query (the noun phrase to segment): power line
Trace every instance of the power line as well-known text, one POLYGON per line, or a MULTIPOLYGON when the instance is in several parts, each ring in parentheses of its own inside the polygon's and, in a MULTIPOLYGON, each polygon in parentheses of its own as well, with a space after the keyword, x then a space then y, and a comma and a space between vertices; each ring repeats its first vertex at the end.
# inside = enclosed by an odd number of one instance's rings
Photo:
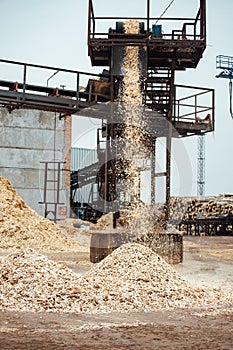
POLYGON ((160 20, 170 7, 175 0, 172 0, 168 6, 166 8, 161 15, 157 20, 156 23, 160 20))

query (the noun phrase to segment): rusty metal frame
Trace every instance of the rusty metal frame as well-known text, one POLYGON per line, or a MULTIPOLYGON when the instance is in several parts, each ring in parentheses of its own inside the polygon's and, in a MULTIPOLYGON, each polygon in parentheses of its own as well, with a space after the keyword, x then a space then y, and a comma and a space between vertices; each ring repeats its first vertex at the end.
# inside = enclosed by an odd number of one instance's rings
POLYGON ((47 66, 9 60, 0 59, 0 63, 23 67, 22 82, 4 81, 0 80, 0 102, 1 106, 7 108, 11 113, 14 109, 25 108, 32 108, 50 111, 61 112, 60 117, 76 113, 81 109, 90 106, 96 100, 103 102, 107 101, 107 99, 101 96, 97 96, 90 91, 80 93, 79 86, 81 76, 101 78, 103 74, 98 74, 60 68, 52 66, 47 66), (74 76, 76 81, 76 89, 72 90, 62 89, 56 91, 60 94, 57 97, 54 93, 54 88, 46 86, 41 86, 29 84, 27 80, 27 75, 30 67, 38 69, 51 70, 68 73, 74 76))
POLYGON ((196 86, 180 85, 176 84, 175 87, 173 118, 174 122, 182 121, 187 122, 195 122, 196 118, 202 113, 211 113, 212 132, 215 127, 215 90, 211 88, 198 87, 196 86), (197 93, 192 93, 180 98, 176 98, 177 94, 178 94, 178 90, 182 90, 180 89, 185 89, 185 91, 189 90, 197 90, 197 93), (202 105, 198 102, 199 98, 204 95, 208 95, 209 100, 210 100, 209 104, 202 105), (182 113, 181 108, 183 107, 189 108, 190 111, 187 113, 182 113), (194 103, 188 102, 193 99, 194 103))
MULTIPOLYGON (((149 39, 150 31, 150 25, 151 21, 187 21, 183 23, 182 29, 178 30, 173 30, 171 34, 166 33, 163 35, 173 40, 176 34, 177 34, 190 39, 192 38, 195 40, 203 40, 206 44, 206 0, 200 0, 200 7, 195 17, 150 17, 150 0, 147 0, 147 17, 129 17, 95 16, 94 11, 93 0, 89 0, 88 15, 88 39, 87 41, 89 50, 90 48, 90 43, 91 39, 108 39, 108 32, 96 32, 97 21, 112 20, 116 21, 121 20, 125 20, 134 19, 146 22, 146 34, 145 38, 149 39), (185 29, 189 26, 193 26, 193 35, 188 35, 185 29), (199 35, 197 32, 197 28, 199 22, 200 24, 199 35)), ((119 33, 117 41, 124 40, 124 34, 122 35, 119 33)), ((110 45, 115 45, 114 41, 112 41, 110 45)), ((134 41, 132 35, 132 44, 134 41)), ((138 44, 136 40, 134 44, 138 44)), ((90 50, 89 53, 90 56, 90 50)))

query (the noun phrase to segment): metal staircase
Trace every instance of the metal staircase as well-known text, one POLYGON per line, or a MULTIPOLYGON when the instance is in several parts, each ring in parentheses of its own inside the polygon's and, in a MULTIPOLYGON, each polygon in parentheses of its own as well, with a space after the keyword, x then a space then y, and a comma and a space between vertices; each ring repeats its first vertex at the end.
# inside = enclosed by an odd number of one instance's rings
POLYGON ((149 68, 148 71, 148 75, 146 80, 145 85, 144 101, 146 106, 152 110, 161 112, 164 116, 168 116, 170 94, 171 82, 171 70, 163 68, 149 68))

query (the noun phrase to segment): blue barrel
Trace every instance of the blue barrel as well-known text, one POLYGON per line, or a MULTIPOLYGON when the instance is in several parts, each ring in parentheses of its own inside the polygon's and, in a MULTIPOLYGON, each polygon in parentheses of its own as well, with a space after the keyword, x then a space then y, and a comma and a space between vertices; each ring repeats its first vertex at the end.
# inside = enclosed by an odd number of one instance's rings
POLYGON ((159 25, 155 24, 153 25, 152 26, 152 33, 153 35, 162 36, 162 25, 159 25))

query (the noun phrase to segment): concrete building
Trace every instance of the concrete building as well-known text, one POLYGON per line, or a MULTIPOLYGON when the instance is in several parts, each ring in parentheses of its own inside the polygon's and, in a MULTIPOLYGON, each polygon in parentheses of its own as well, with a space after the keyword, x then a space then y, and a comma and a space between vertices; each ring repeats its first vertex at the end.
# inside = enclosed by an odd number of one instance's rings
POLYGON ((7 178, 29 206, 41 215, 45 216, 45 205, 38 202, 44 202, 44 196, 45 162, 51 162, 48 166, 48 177, 46 201, 53 202, 56 198, 56 182, 52 181, 57 179, 57 170, 55 162, 65 162, 62 166, 61 176, 59 190, 59 200, 62 204, 58 205, 57 210, 57 217, 63 218, 67 216, 69 211, 70 164, 71 150, 71 117, 66 117, 60 120, 57 113, 28 109, 13 110, 10 114, 6 108, 0 108, 0 176, 7 178))

